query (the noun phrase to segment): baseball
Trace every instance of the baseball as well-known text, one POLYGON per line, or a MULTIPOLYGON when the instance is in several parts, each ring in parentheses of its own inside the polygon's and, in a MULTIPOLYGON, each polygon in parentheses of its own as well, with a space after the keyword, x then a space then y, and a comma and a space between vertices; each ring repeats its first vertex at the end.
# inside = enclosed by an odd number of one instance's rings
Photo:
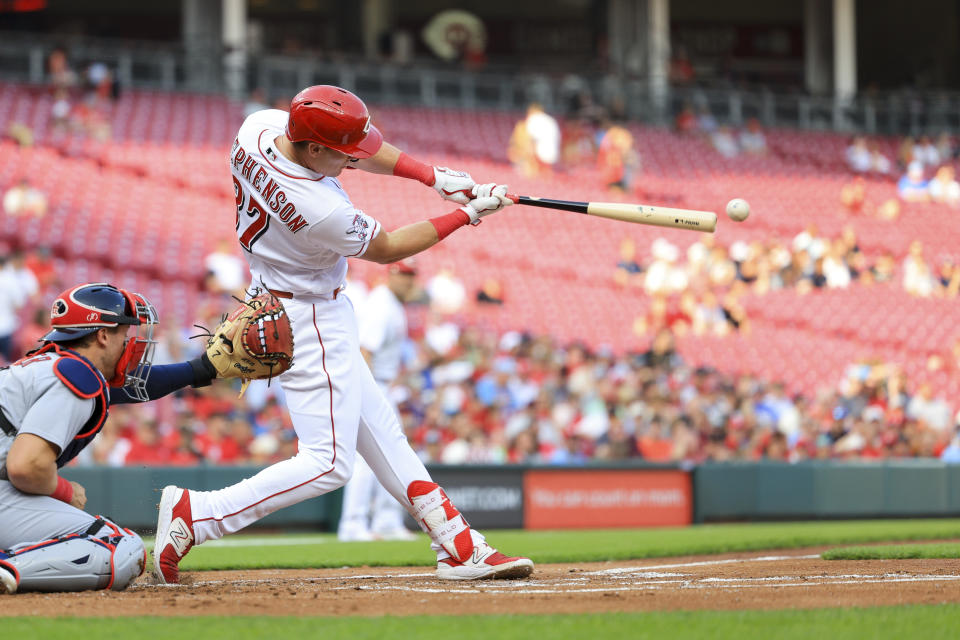
POLYGON ((729 201, 726 206, 726 212, 729 218, 735 221, 740 222, 746 220, 750 213, 750 208, 748 203, 744 199, 736 198, 729 201))

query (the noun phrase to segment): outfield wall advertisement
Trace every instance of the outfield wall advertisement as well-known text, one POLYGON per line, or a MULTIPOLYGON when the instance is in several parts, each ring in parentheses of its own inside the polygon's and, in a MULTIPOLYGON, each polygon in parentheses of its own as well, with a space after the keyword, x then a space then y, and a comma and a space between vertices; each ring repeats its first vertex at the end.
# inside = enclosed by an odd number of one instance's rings
POLYGON ((591 470, 588 474, 578 470, 530 470, 524 476, 524 527, 530 529, 662 526, 678 526, 691 524, 693 515, 692 483, 689 472, 678 470, 591 470))

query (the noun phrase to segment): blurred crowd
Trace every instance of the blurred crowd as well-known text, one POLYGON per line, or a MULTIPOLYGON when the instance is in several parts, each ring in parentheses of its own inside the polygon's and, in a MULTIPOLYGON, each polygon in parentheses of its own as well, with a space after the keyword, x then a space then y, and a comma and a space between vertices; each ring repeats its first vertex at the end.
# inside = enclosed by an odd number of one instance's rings
POLYGON ((525 117, 516 123, 510 137, 507 150, 508 158, 518 172, 526 177, 546 177, 558 170, 581 170, 588 167, 594 169, 601 184, 611 191, 630 191, 640 169, 640 156, 636 148, 633 134, 629 131, 625 106, 621 100, 615 100, 608 106, 597 104, 588 89, 575 85, 567 88, 566 113, 559 119, 546 112, 542 105, 535 103, 529 105, 525 117))
MULTIPOLYGON (((691 463, 730 460, 866 459, 929 456, 960 462, 956 408, 923 385, 911 394, 902 370, 883 362, 852 363, 838 388, 810 397, 789 395, 781 383, 688 366, 676 352, 673 334, 666 328, 657 333, 646 351, 617 355, 578 344, 562 345, 548 337, 508 333, 499 336, 470 328, 461 329, 443 353, 430 346, 429 326, 406 346, 404 373, 390 390, 408 437, 423 461, 453 464, 540 463, 578 465, 593 460, 638 460, 691 463)), ((239 399, 235 385, 221 383, 146 405, 116 407, 102 433, 85 452, 80 464, 133 465, 266 464, 295 454, 296 442, 279 385, 260 381, 239 399)), ((171 358, 176 335, 167 333, 164 350, 171 358)), ((959 343, 952 354, 960 366, 959 343)), ((181 350, 197 349, 196 344, 183 344, 181 350)))
MULTIPOLYGON (((853 210, 860 210, 865 201, 866 178, 896 180, 897 198, 903 202, 928 202, 944 204, 955 208, 960 206, 960 183, 956 178, 956 164, 960 151, 951 134, 945 132, 934 140, 928 136, 905 136, 897 148, 896 157, 891 159, 885 155, 876 141, 869 141, 865 136, 855 136, 845 151, 846 166, 858 177, 845 188, 841 198, 845 206, 853 210)), ((880 211, 882 217, 895 218, 897 213, 880 211)))
POLYGON ((662 238, 654 240, 648 260, 638 256, 635 243, 629 236, 621 240, 619 259, 613 271, 615 285, 640 291, 651 303, 646 313, 635 320, 634 328, 637 335, 649 335, 665 326, 681 336, 691 331, 695 335, 725 335, 734 331, 749 331, 749 319, 741 303, 744 296, 761 296, 772 290, 793 289, 799 296, 818 289, 841 289, 853 286, 898 286, 915 297, 956 298, 960 289, 960 268, 951 256, 941 256, 936 261, 928 258, 920 241, 913 241, 906 256, 900 262, 889 250, 870 257, 861 251, 854 228, 846 226, 837 237, 824 237, 815 226, 811 226, 790 239, 772 239, 752 242, 737 241, 727 247, 717 243, 714 236, 707 236, 689 246, 684 255, 676 245, 662 238))

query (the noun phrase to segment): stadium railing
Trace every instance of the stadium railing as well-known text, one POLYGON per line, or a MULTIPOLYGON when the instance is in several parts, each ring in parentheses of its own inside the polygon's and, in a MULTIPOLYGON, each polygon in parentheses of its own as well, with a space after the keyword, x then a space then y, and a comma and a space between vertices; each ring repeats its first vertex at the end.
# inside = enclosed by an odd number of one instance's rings
MULTIPOLYGON (((874 93, 846 101, 797 93, 781 93, 760 89, 671 87, 666 100, 650 92, 648 78, 593 74, 576 75, 504 70, 469 72, 459 68, 441 67, 434 60, 405 65, 359 59, 335 62, 317 60, 314 55, 290 56, 267 54, 247 59, 246 88, 260 87, 269 95, 292 95, 306 85, 328 83, 355 90, 370 101, 391 104, 413 104, 432 107, 521 109, 534 100, 555 111, 563 109, 565 100, 586 86, 604 103, 615 96, 624 98, 630 118, 663 124, 684 104, 707 106, 719 120, 737 126, 753 116, 768 127, 781 126, 812 130, 899 134, 937 133, 960 128, 960 103, 957 92, 900 92, 874 93)), ((113 67, 121 86, 169 91, 226 92, 223 53, 215 47, 185 49, 177 43, 145 43, 84 37, 67 40, 66 49, 75 68, 98 61, 113 67)), ((50 51, 63 44, 63 40, 46 34, 0 32, 0 81, 43 83, 45 62, 50 51)))

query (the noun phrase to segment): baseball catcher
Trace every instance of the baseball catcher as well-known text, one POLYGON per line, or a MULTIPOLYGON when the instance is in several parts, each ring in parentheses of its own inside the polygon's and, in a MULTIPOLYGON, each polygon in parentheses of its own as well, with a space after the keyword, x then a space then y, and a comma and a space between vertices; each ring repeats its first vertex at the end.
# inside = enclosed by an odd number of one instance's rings
POLYGON ((241 378, 243 382, 241 396, 252 379, 269 379, 282 373, 291 367, 293 354, 293 335, 289 319, 280 300, 268 291, 253 297, 228 314, 224 320, 207 338, 206 355, 221 378, 241 378))
POLYGON ((0 592, 39 591, 121 590, 143 572, 147 556, 140 536, 105 517, 85 513, 85 488, 60 476, 58 471, 89 445, 104 425, 111 404, 151 401, 187 386, 207 386, 219 373, 206 354, 187 362, 153 367, 152 362, 158 313, 144 296, 102 282, 68 288, 54 301, 51 310, 51 330, 42 339, 42 345, 8 367, 0 369, 0 592))

